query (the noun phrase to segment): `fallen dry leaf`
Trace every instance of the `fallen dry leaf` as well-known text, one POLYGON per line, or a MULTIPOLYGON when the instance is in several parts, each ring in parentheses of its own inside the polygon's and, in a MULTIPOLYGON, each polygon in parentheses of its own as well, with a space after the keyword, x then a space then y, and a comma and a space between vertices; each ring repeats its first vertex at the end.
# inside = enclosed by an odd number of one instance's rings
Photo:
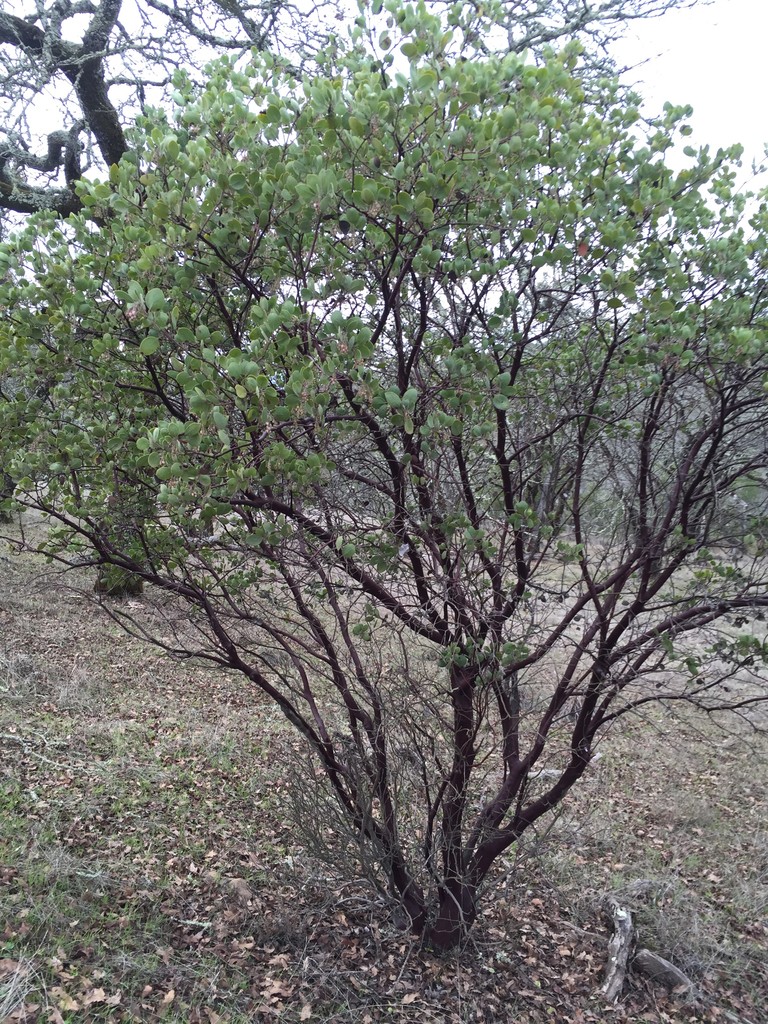
POLYGON ((0 961, 0 979, 16 974, 24 974, 27 969, 22 967, 20 961, 8 958, 2 958, 0 961))
POLYGON ((49 990, 51 994, 55 999, 59 1009, 69 1011, 76 1011, 80 1009, 80 1003, 76 1000, 65 990, 58 986, 54 986, 49 990))
POLYGON ((295 986, 278 979, 276 980, 268 978, 267 983, 262 989, 262 993, 264 996, 272 999, 277 998, 287 998, 293 994, 295 986))
POLYGON ((253 899, 253 892, 245 879, 238 877, 227 879, 227 887, 235 898, 244 905, 253 899))
POLYGON ((88 1006, 97 1003, 106 1002, 106 993, 104 989, 100 988, 94 988, 83 997, 83 1005, 88 1006))

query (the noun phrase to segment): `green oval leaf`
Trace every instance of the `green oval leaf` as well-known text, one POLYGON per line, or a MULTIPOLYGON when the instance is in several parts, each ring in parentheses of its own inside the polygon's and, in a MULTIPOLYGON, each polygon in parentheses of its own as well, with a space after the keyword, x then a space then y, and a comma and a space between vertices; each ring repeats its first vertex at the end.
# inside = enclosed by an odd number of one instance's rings
POLYGON ((144 338, 139 347, 140 353, 144 356, 150 356, 157 352, 159 345, 159 339, 154 336, 144 338))

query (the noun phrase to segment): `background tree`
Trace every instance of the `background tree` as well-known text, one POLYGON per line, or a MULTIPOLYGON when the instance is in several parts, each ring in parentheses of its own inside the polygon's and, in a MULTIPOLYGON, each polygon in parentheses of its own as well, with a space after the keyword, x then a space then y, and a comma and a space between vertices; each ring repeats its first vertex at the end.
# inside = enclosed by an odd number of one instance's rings
MULTIPOLYGON (((211 0, 205 2, 148 0, 0 0, 0 210, 26 214, 49 208, 64 216, 80 208, 75 183, 91 169, 102 174, 130 148, 130 130, 136 115, 149 103, 162 106, 170 102, 173 73, 181 68, 202 79, 205 63, 218 54, 241 57, 253 47, 287 55, 297 64, 316 51, 330 29, 349 17, 349 11, 335 0, 318 0, 308 5, 285 0, 211 0)), ((578 0, 518 0, 497 4, 497 19, 504 32, 494 38, 516 53, 579 37, 588 38, 596 55, 628 20, 656 15, 674 7, 689 6, 694 0, 605 0, 587 5, 578 0)), ((482 29, 485 4, 463 3, 458 38, 471 49, 490 42, 482 29)))
POLYGON ((223 53, 242 55, 252 48, 290 49, 298 55, 317 45, 326 28, 326 15, 336 12, 333 3, 320 2, 301 12, 288 0, 255 0, 180 4, 151 0, 104 0, 73 3, 69 0, 51 0, 45 3, 3 5, 0 15, 0 65, 3 139, 0 154, 0 208, 22 213, 51 208, 64 216, 80 207, 73 185, 90 166, 105 168, 117 163, 129 147, 130 126, 147 101, 160 102, 168 98, 173 70, 182 67, 198 73, 211 57, 223 53))
MULTIPOLYGON (((760 201, 747 236, 725 154, 691 153, 688 168, 673 174, 663 155, 685 127, 686 110, 672 109, 647 128, 614 79, 582 80, 577 46, 532 65, 512 52, 451 61, 451 26, 438 16, 392 3, 376 48, 401 54, 402 68, 383 74, 362 27, 321 54, 317 72, 300 77, 267 54, 240 70, 220 63, 202 91, 177 73, 175 113, 141 120, 134 148, 103 182, 78 187, 84 213, 63 223, 44 213, 0 253, 4 274, 0 370, 23 373, 27 398, 0 406, 0 458, 12 458, 19 503, 52 517, 49 553, 68 564, 113 565, 157 589, 157 610, 170 618, 152 639, 180 657, 198 656, 239 672, 276 704, 313 753, 315 784, 330 802, 317 833, 400 901, 414 928, 439 947, 454 946, 474 921, 484 883, 505 852, 556 807, 587 770, 599 739, 615 721, 650 702, 743 712, 768 696, 760 667, 767 644, 751 617, 766 604, 766 205, 760 201), (110 510, 123 495, 135 514, 115 530, 110 510), (178 602, 188 609, 189 629, 171 626, 178 602)), ((111 611, 128 629, 146 629, 117 604, 111 611)))

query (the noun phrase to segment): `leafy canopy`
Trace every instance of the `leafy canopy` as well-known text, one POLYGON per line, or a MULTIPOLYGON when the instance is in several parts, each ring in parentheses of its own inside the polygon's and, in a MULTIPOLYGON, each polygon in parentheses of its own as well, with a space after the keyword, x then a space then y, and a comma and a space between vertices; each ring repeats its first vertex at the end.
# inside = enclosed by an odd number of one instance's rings
MULTIPOLYGON (((642 327, 649 315, 667 321, 656 333, 674 337, 673 356, 691 359, 683 341, 696 330, 695 292, 672 246, 681 235, 716 229, 718 218, 698 189, 720 163, 706 157, 674 179, 662 158, 686 109, 670 109, 644 144, 637 143, 640 116, 610 79, 588 89, 573 73, 579 61, 575 46, 536 68, 516 54, 453 64, 447 57, 451 36, 437 17, 391 4, 401 36, 395 70, 387 71, 360 46, 329 48, 315 76, 299 81, 268 55, 257 55, 244 71, 220 61, 202 92, 179 74, 172 122, 159 111, 142 122, 136 152, 111 169, 109 182, 81 185, 84 208, 103 223, 95 232, 83 216, 59 225, 40 217, 1 256, 8 275, 5 366, 43 373, 47 390, 73 403, 66 417, 58 400, 53 423, 42 398, 28 402, 18 474, 32 478, 51 469, 88 467, 88 490, 75 497, 54 475, 47 487, 75 516, 100 507, 113 488, 113 463, 157 491, 161 505, 211 515, 243 488, 289 481, 295 497, 310 496, 331 462, 323 444, 287 445, 279 425, 311 421, 320 429, 355 433, 362 409, 413 437, 416 406, 426 407, 415 371, 424 350, 441 387, 417 431, 425 446, 449 436, 487 437, 514 396, 505 375, 522 342, 544 372, 579 358, 577 331, 553 340, 550 316, 524 308, 528 283, 550 285, 556 302, 583 294, 637 324, 621 362, 652 387, 668 351, 650 351, 642 327), (412 366, 395 366, 392 324, 402 290, 416 296, 426 286, 431 307, 409 342, 412 366), (258 429, 264 433, 258 460, 242 448, 258 429), (467 322, 448 322, 458 294, 467 322)), ((736 234, 710 246, 746 281, 748 249, 736 234)), ((713 178, 713 191, 728 192, 728 171, 713 178)), ((383 49, 395 48, 389 28, 378 41, 383 49)))

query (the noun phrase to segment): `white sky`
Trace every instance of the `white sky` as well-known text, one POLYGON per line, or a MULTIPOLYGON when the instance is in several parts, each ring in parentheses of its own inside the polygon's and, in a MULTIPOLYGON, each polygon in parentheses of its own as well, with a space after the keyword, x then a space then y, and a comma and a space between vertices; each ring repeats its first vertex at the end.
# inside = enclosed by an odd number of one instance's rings
POLYGON ((738 142, 745 146, 743 179, 748 180, 752 160, 763 161, 768 130, 768 0, 716 0, 710 5, 670 12, 659 19, 636 23, 628 29, 625 39, 616 44, 615 55, 621 64, 638 64, 648 58, 648 62, 634 69, 629 76, 645 99, 645 109, 648 114, 660 112, 664 102, 689 103, 695 108, 691 123, 695 134, 685 142, 695 145, 708 143, 714 148, 738 142))

